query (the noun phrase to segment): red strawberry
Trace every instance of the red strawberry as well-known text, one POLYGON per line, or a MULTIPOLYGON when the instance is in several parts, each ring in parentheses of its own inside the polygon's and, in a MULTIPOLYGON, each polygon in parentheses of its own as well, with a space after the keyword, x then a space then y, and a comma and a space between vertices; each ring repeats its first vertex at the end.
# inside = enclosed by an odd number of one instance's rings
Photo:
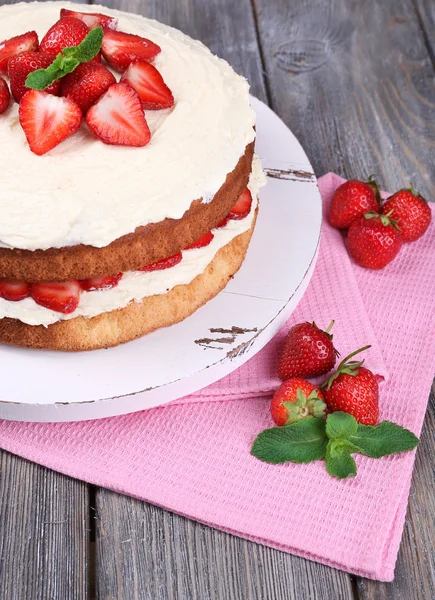
POLYGON ((305 379, 294 377, 282 383, 276 392, 273 397, 270 410, 273 419, 277 426, 287 425, 308 417, 316 417, 321 418, 325 416, 325 411, 326 407, 322 390, 305 379))
POLYGON ((368 181, 364 182, 357 180, 349 180, 342 184, 334 193, 329 211, 329 222, 334 228, 347 229, 357 217, 362 216, 368 212, 380 212, 380 198, 379 187, 372 177, 369 177, 368 181))
POLYGON ((100 13, 87 13, 77 12, 70 10, 62 8, 60 14, 61 19, 67 17, 73 17, 83 21, 91 30, 99 26, 106 27, 116 30, 118 25, 118 19, 113 17, 108 16, 100 13))
POLYGON ((135 61, 147 61, 151 60, 161 51, 160 47, 148 39, 135 35, 106 28, 104 32, 104 36, 102 44, 102 54, 111 67, 120 72, 125 71, 130 64, 135 61))
POLYGON ((31 284, 31 296, 37 304, 49 309, 66 314, 69 314, 75 311, 79 303, 80 297, 80 285, 78 281, 73 280, 62 282, 39 282, 31 284))
POLYGON ((397 228, 397 223, 385 215, 379 215, 376 213, 368 213, 362 217, 358 217, 351 225, 348 234, 348 249, 350 254, 357 264, 363 267, 373 269, 382 269, 396 257, 401 248, 403 243, 401 235, 397 228))
POLYGON ((144 266, 138 269, 138 271, 149 272, 159 270, 167 269, 172 267, 181 262, 182 256, 181 252, 173 255, 169 257, 144 266))
POLYGON ((18 54, 28 51, 37 51, 39 47, 39 43, 37 34, 34 30, 29 32, 12 38, 11 39, 0 42, 0 73, 7 75, 9 59, 18 54))
POLYGON ((337 353, 332 342, 333 337, 329 332, 335 322, 333 320, 326 331, 324 331, 317 327, 315 323, 304 322, 293 326, 288 333, 278 361, 278 374, 280 378, 284 380, 293 377, 315 377, 329 372, 335 365, 337 353))
POLYGON ((62 79, 61 90, 61 96, 67 97, 78 105, 84 113, 108 90, 110 86, 116 83, 116 80, 112 73, 103 65, 95 62, 81 63, 72 73, 67 75, 62 79))
POLYGON ((108 275, 95 277, 83 280, 79 282, 82 289, 86 291, 105 290, 113 288, 117 286, 119 282, 123 275, 122 271, 116 275, 108 275))
POLYGON ((378 404, 379 394, 378 382, 376 376, 369 370, 362 366, 364 361, 348 361, 354 355, 370 347, 371 346, 367 346, 352 353, 342 361, 334 374, 324 384, 324 393, 327 406, 332 411, 342 411, 351 414, 360 423, 366 425, 375 425, 379 416, 379 408, 378 404))
MULTIPOLYGON (((8 73, 10 80, 11 91, 15 101, 19 103, 24 95, 29 91, 25 84, 28 74, 40 68, 47 68, 53 62, 53 58, 40 52, 30 52, 24 52, 10 59, 8 66, 8 73)), ((57 80, 44 90, 46 93, 58 95, 61 80, 57 80)))
POLYGON ((36 90, 29 90, 22 99, 19 108, 19 118, 31 150, 38 155, 42 155, 49 151, 76 132, 80 127, 82 116, 80 108, 73 102, 66 98, 61 98, 36 90))
POLYGON ((247 187, 242 193, 235 204, 230 211, 227 216, 229 219, 238 220, 245 218, 249 213, 251 209, 252 203, 252 197, 251 193, 247 187))
POLYGON ((6 82, 3 78, 0 77, 0 114, 1 114, 6 111, 9 106, 10 102, 11 96, 8 86, 6 82))
POLYGON ((40 46, 40 51, 53 57, 57 56, 64 48, 79 45, 90 31, 83 21, 73 17, 65 17, 56 22, 48 31, 41 41, 40 46))
POLYGON ((26 298, 30 295, 30 284, 23 281, 15 280, 0 279, 0 298, 10 301, 18 301, 22 300, 26 298))
POLYGON ((400 229, 402 238, 405 242, 411 242, 416 240, 422 236, 428 228, 431 221, 431 210, 426 200, 411 186, 409 189, 403 189, 397 192, 388 198, 384 204, 381 213, 388 214, 397 221, 397 224, 400 229))
POLYGON ((141 61, 137 61, 132 63, 121 77, 121 81, 127 83, 137 91, 142 102, 144 109, 155 110, 168 108, 174 106, 174 99, 171 91, 167 86, 158 70, 150 63, 141 61))
POLYGON ((197 249, 208 246, 214 238, 214 234, 212 232, 208 232, 199 238, 194 242, 192 244, 185 248, 186 250, 193 249, 197 249))
POLYGON ((228 223, 230 219, 229 218, 228 216, 223 218, 215 227, 217 229, 225 227, 228 223))
POLYGON ((138 94, 128 85, 124 83, 118 83, 111 86, 105 94, 87 111, 86 121, 90 130, 106 144, 133 146, 144 146, 150 141, 150 133, 138 94))

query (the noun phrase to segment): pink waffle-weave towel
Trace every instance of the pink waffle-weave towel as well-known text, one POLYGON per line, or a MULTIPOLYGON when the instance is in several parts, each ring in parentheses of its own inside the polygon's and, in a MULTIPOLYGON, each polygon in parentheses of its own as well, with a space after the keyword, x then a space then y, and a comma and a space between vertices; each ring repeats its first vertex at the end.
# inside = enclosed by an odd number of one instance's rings
MULTIPOLYGON (((381 417, 393 420, 420 433, 435 366, 435 228, 434 224, 419 242, 405 246, 396 260, 383 271, 373 272, 358 268, 348 257, 341 234, 324 222, 319 259, 309 288, 284 330, 250 361, 229 376, 194 395, 162 407, 129 415, 96 421, 61 424, 30 424, 0 421, 0 447, 63 473, 158 505, 222 530, 356 574, 385 581, 392 579, 403 527, 414 456, 409 453, 378 460, 357 456, 358 474, 355 479, 340 481, 329 477, 322 463, 275 465, 262 463, 250 455, 250 447, 257 433, 272 424, 269 412, 270 393, 278 384, 275 374, 277 349, 288 327, 307 318, 325 327, 333 317, 335 342, 342 355, 367 343, 373 344, 365 364, 384 377, 381 387, 381 417), (288 510, 287 498, 291 498, 292 511, 288 510)), ((330 173, 318 180, 325 208, 334 190, 343 180, 330 173)))

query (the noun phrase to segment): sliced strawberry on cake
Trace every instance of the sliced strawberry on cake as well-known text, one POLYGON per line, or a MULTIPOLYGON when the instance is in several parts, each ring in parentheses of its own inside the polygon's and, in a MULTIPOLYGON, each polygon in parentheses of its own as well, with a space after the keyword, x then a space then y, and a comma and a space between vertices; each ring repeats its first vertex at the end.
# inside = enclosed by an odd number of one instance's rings
POLYGON ((40 51, 53 57, 57 56, 66 47, 78 46, 84 39, 90 31, 88 26, 82 20, 72 17, 65 17, 56 22, 47 32, 41 41, 40 46, 40 51))
POLYGON ((30 31, 22 35, 16 36, 8 40, 6 40, 0 43, 0 73, 7 74, 9 59, 18 54, 28 51, 37 51, 39 47, 39 42, 37 33, 34 31, 30 31))
POLYGON ((159 270, 164 270, 172 267, 181 262, 182 258, 181 252, 179 252, 169 257, 144 266, 138 269, 138 271, 149 272, 159 270))
POLYGON ((100 13, 88 13, 78 12, 62 8, 60 12, 60 18, 73 17, 82 21, 91 29, 100 26, 105 27, 116 30, 118 25, 118 19, 113 17, 108 16, 100 13))
POLYGON ((171 108, 174 104, 174 98, 171 91, 165 83, 159 71, 151 63, 140 61, 136 61, 130 65, 123 75, 121 80, 127 83, 136 90, 142 102, 144 109, 153 110, 171 108))
POLYGON ((145 146, 150 141, 150 133, 139 96, 135 90, 125 83, 118 83, 111 86, 107 92, 99 99, 97 103, 88 110, 86 117, 87 124, 92 133, 106 144, 133 146, 145 146))
POLYGON ((117 286, 123 275, 123 273, 119 273, 115 275, 107 275, 95 277, 79 281, 81 288, 85 291, 90 291, 105 290, 113 288, 117 286))
MULTIPOLYGON (((28 75, 38 69, 46 69, 52 62, 54 58, 40 52, 28 51, 20 54, 10 59, 8 66, 8 72, 12 94, 15 100, 19 103, 23 97, 29 90, 25 83, 28 75)), ((61 81, 57 80, 44 90, 48 94, 58 95, 61 81)))
POLYGON ((8 86, 6 82, 3 78, 0 77, 0 114, 1 114, 6 111, 9 106, 10 102, 11 96, 8 86))
POLYGON ((81 288, 79 282, 75 280, 61 282, 38 282, 31 285, 30 295, 36 303, 51 310, 65 314, 69 314, 73 312, 77 309, 80 299, 81 288))
POLYGON ((42 91, 30 90, 25 95, 20 102, 19 111, 19 118, 31 150, 38 155, 45 154, 73 134, 79 129, 82 118, 82 113, 79 107, 71 100, 54 96, 42 91))
POLYGON ((194 242, 184 249, 188 250, 193 249, 197 249, 208 246, 214 238, 214 234, 212 232, 208 232, 199 238, 194 242))
POLYGON ((252 203, 252 197, 251 193, 247 187, 242 193, 236 203, 226 217, 233 220, 240 220, 246 217, 249 213, 251 209, 252 203))
POLYGON ((16 280, 0 279, 0 297, 6 300, 15 302, 20 301, 30 296, 30 285, 24 281, 16 280))
POLYGON ((79 65, 73 72, 67 75, 62 79, 61 90, 61 95, 74 101, 81 109, 84 114, 89 108, 117 81, 112 73, 103 64, 92 62, 88 62, 79 65))
POLYGON ((147 39, 140 36, 106 28, 104 31, 104 37, 102 45, 102 55, 112 68, 120 72, 124 72, 133 61, 149 61, 159 54, 161 49, 158 45, 147 39))

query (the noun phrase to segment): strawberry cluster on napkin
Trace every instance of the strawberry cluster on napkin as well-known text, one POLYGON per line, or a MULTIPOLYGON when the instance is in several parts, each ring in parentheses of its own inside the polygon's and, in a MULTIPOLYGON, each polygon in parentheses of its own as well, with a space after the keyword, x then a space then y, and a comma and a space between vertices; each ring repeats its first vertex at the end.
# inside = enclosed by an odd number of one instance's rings
MULTIPOLYGON (((357 454, 358 476, 344 481, 329 477, 322 463, 273 465, 264 463, 250 455, 251 444, 260 430, 273 425, 269 410, 271 394, 277 387, 277 350, 290 326, 308 319, 325 327, 335 318, 334 343, 342 355, 369 343, 372 347, 365 355, 367 367, 385 379, 380 385, 380 420, 389 419, 420 434, 435 366, 435 228, 433 224, 419 243, 406 245, 397 259, 383 271, 373 272, 357 267, 349 257, 341 234, 324 222, 319 259, 309 288, 284 329, 261 351, 237 371, 196 394, 153 410, 97 421, 51 424, 0 421, 0 447, 76 478, 151 502, 219 529, 360 575, 387 581, 392 579, 403 527, 414 458, 412 452, 375 460, 357 454), (283 499, 291 499, 291 512, 283 499)), ((318 180, 325 208, 342 179, 330 173, 318 180)))

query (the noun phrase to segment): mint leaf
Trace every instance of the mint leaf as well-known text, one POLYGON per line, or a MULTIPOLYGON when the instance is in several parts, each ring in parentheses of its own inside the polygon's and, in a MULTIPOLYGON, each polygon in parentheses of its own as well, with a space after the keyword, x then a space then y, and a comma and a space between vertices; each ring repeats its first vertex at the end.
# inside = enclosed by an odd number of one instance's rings
POLYGON ((392 422, 384 421, 376 426, 372 426, 358 425, 357 432, 352 435, 347 439, 355 446, 356 451, 372 458, 378 458, 396 453, 413 450, 419 444, 419 439, 410 431, 392 422))
POLYGON ((358 423, 354 417, 347 413, 339 411, 328 415, 326 426, 326 433, 329 439, 342 438, 348 438, 356 433, 358 428, 358 423))
POLYGON ((344 479, 351 476, 355 476, 357 472, 356 464, 349 451, 344 450, 341 447, 337 448, 334 444, 334 440, 330 440, 327 447, 326 452, 325 460, 327 472, 331 475, 340 479, 344 479))
POLYGON ((253 444, 251 451, 252 455, 263 461, 276 464, 283 463, 288 461, 298 463, 307 463, 324 458, 327 444, 327 438, 325 430, 326 424, 325 419, 312 418, 301 420, 293 424, 280 427, 276 427, 264 430, 258 435, 253 444))
POLYGON ((25 84, 29 89, 44 90, 57 80, 74 71, 79 64, 92 60, 100 51, 104 34, 102 27, 97 27, 89 32, 82 42, 78 46, 74 46, 63 49, 62 51, 46 69, 39 69, 29 74, 26 79, 25 84))

